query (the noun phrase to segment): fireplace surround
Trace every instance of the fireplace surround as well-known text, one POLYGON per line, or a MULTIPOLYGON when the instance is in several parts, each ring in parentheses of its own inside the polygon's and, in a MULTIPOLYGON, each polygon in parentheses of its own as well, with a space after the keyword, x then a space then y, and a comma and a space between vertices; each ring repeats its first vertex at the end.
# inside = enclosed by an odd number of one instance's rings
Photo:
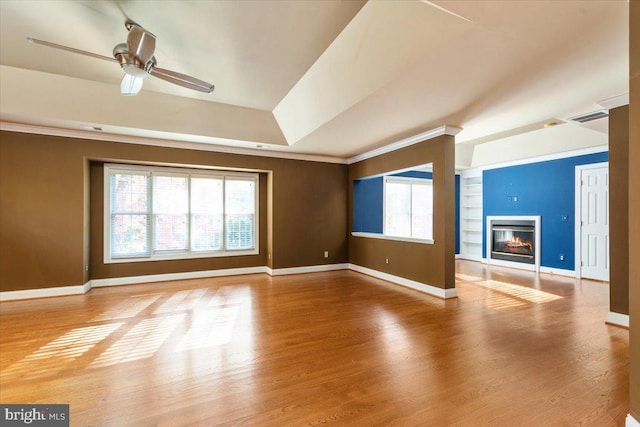
POLYGON ((488 264, 500 265, 530 270, 539 271, 540 261, 540 216, 487 216, 486 225, 486 259, 488 264))

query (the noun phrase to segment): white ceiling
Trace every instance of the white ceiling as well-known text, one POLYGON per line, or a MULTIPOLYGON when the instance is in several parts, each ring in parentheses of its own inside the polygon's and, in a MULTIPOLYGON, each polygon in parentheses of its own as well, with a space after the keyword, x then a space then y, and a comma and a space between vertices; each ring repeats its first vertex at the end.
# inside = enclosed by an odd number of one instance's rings
MULTIPOLYGON (((77 130, 87 125, 102 127, 104 133, 255 148, 259 143, 263 150, 347 158, 444 124, 462 128, 455 141, 470 146, 534 130, 539 124, 601 109, 597 102, 628 93, 628 1, 370 1, 49 1, 1 0, 0 9, 0 121, 77 130), (145 80, 142 92, 136 97, 119 96, 119 83, 123 72, 114 64, 25 42, 27 36, 110 56, 114 45, 126 41, 125 19, 130 18, 157 35, 155 55, 159 66, 212 82, 217 87, 211 96, 191 91, 151 77, 145 80)), ((560 133, 565 138, 584 138, 584 132, 606 133, 602 126, 571 126, 560 133)))

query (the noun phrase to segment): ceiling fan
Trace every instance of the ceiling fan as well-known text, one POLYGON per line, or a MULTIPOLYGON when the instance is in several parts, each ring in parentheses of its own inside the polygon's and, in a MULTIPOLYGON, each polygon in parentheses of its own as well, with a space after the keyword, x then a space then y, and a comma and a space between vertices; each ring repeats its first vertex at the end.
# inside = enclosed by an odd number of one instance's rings
POLYGON ((26 38, 30 42, 71 52, 120 64, 124 74, 120 87, 121 95, 135 95, 141 90, 144 79, 149 75, 151 75, 183 87, 210 94, 214 89, 214 85, 187 75, 157 67, 157 63, 154 56, 156 36, 134 22, 128 20, 125 24, 128 31, 127 42, 118 44, 113 48, 113 58, 58 44, 32 38, 26 38))

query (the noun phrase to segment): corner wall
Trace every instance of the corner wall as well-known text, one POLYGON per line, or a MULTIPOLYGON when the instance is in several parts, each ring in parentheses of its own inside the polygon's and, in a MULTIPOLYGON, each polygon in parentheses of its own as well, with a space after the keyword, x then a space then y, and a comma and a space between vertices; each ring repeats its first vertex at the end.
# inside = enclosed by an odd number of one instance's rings
POLYGON ((392 171, 401 170, 428 163, 433 163, 434 206, 434 245, 427 244, 349 236, 349 263, 443 289, 455 288, 455 194, 454 137, 443 135, 402 149, 358 162, 349 166, 349 216, 348 231, 353 230, 353 180, 392 171), (384 262, 388 257, 389 263, 384 262))
MULTIPOLYGON (((630 5, 630 33, 629 37, 630 61, 630 98, 629 123, 629 242, 640 242, 640 222, 637 216, 640 211, 640 161, 640 0, 631 0, 630 5)), ((640 423, 640 261, 640 245, 630 245, 629 252, 629 287, 630 343, 630 415, 635 418, 636 423, 640 423)))
POLYGON ((628 260, 629 248, 629 106, 624 106, 609 110, 609 176, 610 180, 609 191, 610 275, 610 312, 628 315, 629 311, 629 264, 628 260))

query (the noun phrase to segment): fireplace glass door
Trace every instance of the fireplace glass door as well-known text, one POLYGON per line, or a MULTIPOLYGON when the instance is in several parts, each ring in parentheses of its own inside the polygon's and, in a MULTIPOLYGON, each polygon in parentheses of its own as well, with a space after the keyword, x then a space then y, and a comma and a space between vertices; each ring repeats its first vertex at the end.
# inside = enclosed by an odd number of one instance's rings
POLYGON ((504 225, 494 225, 492 228, 492 257, 497 259, 535 264, 535 250, 534 245, 534 227, 526 226, 504 225))

